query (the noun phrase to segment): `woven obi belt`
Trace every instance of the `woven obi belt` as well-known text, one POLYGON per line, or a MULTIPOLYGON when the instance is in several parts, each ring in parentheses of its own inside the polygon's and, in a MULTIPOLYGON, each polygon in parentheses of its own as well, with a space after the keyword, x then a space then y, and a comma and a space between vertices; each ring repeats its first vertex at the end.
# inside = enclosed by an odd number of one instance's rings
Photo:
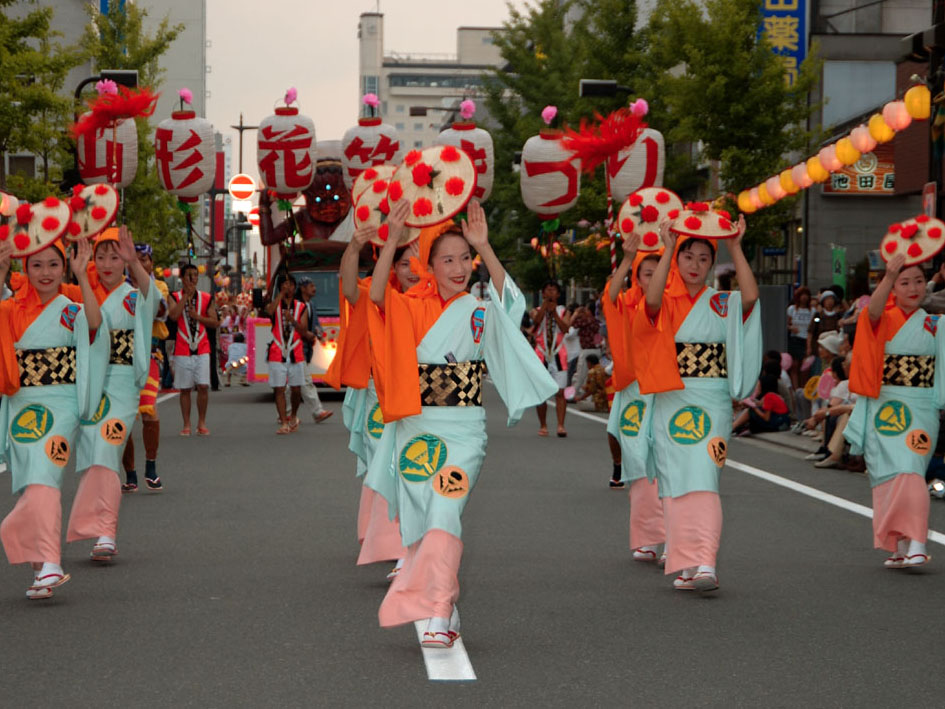
POLYGON ((118 329, 110 331, 111 341, 111 347, 109 359, 109 364, 126 365, 133 365, 134 347, 134 329, 118 329))
POLYGON ((711 343, 688 343, 676 342, 676 347, 678 371, 681 377, 720 378, 727 378, 726 344, 721 342, 711 343))
POLYGON ((935 355, 904 355, 884 354, 883 378, 882 383, 888 385, 927 388, 931 388, 934 382, 935 364, 935 355))
POLYGON ((16 355, 19 367, 21 387, 54 385, 61 384, 76 384, 76 347, 62 346, 45 349, 16 350, 16 355))
POLYGON ((439 364, 419 364, 418 368, 421 406, 482 406, 481 378, 485 368, 483 361, 468 361, 459 363, 439 364))

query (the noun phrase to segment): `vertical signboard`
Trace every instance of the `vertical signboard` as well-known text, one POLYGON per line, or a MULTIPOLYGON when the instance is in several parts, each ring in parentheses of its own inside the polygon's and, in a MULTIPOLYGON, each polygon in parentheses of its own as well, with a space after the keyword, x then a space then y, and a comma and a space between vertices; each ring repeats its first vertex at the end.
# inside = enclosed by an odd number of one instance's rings
POLYGON ((785 78, 789 85, 793 85, 797 78, 800 66, 806 56, 807 48, 807 8, 808 0, 762 0, 762 15, 761 32, 784 64, 785 78))

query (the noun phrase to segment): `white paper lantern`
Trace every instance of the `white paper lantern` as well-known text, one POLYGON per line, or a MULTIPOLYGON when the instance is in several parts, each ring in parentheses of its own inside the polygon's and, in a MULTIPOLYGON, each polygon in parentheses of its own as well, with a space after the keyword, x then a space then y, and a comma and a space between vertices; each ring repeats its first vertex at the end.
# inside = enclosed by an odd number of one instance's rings
POLYGON ((215 174, 215 151, 213 126, 207 119, 197 116, 193 110, 173 111, 171 118, 163 120, 158 126, 155 135, 155 154, 158 176, 163 188, 185 202, 195 202, 203 194, 212 188, 215 174))
POLYGON ((315 125, 310 117, 299 114, 297 106, 276 107, 275 113, 261 121, 257 134, 257 154, 259 173, 268 189, 273 190, 280 199, 292 199, 310 186, 315 176, 316 154, 315 125))
POLYGON ((452 145, 466 152, 474 162, 477 174, 477 184, 472 196, 482 203, 491 195, 494 179, 494 145, 490 134, 482 128, 477 127, 474 122, 454 122, 452 127, 441 132, 434 143, 441 145, 452 145))
POLYGON ((344 169, 344 182, 350 190, 357 175, 369 167, 384 164, 399 164, 404 157, 398 133, 394 127, 382 121, 381 117, 364 117, 359 119, 358 124, 347 130, 342 139, 342 162, 344 169))
POLYGON ((114 130, 110 128, 101 129, 82 135, 77 143, 78 167, 81 178, 85 184, 109 183, 120 189, 127 186, 135 179, 138 160, 138 142, 136 125, 133 119, 127 119, 118 122, 114 130))
POLYGON ((634 144, 608 159, 606 166, 614 204, 620 204, 631 194, 642 188, 658 186, 662 186, 665 166, 665 143, 662 133, 647 127, 642 132, 634 144))
POLYGON ((523 148, 520 175, 520 184, 523 201, 528 209, 537 213, 545 219, 553 219, 576 204, 580 189, 580 161, 560 144, 561 132, 556 130, 544 129, 539 135, 529 138, 523 148))

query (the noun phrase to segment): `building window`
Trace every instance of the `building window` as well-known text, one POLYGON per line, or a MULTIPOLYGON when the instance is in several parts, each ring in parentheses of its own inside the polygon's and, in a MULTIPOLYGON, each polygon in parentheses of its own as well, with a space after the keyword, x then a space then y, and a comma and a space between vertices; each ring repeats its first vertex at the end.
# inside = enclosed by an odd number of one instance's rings
POLYGON ((389 79, 389 87, 415 87, 438 88, 473 88, 481 85, 481 77, 477 75, 443 74, 390 74, 389 79))
POLYGON ((395 123, 395 129, 399 131, 401 131, 405 130, 405 124, 402 122, 399 122, 395 123))
POLYGON ((383 101, 381 105, 382 109, 382 115, 386 115, 388 111, 388 105, 387 101, 383 101))
POLYGON ((492 45, 493 43, 493 38, 491 35, 487 35, 482 37, 482 44, 487 45, 492 45))
POLYGON ((416 131, 422 131, 424 127, 422 123, 414 123, 413 126, 413 130, 416 131))
POLYGON ((405 107, 403 104, 399 104, 395 106, 395 112, 400 113, 404 113, 405 111, 405 107))
POLYGON ((378 92, 379 81, 377 76, 362 76, 362 94, 372 93, 376 95, 378 92))
POLYGON ((35 177, 35 156, 31 155, 24 155, 22 156, 10 156, 8 164, 9 166, 9 174, 31 179, 35 177))

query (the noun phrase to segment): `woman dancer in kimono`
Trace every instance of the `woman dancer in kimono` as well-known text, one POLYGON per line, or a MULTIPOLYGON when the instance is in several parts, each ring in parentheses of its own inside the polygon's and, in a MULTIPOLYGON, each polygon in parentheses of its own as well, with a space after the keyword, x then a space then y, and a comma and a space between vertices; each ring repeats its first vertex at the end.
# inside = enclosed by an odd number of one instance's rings
POLYGON ((133 240, 126 226, 108 228, 96 238, 94 249, 93 293, 110 332, 111 348, 101 401, 94 415, 81 420, 77 449, 76 468, 81 476, 67 530, 67 542, 97 537, 90 555, 94 561, 109 562, 117 553, 116 543, 121 492, 120 470, 126 439, 134 424, 139 405, 140 392, 147 380, 150 367, 150 350, 152 326, 160 305, 160 295, 138 258, 133 240), (137 287, 133 287, 124 279, 127 267, 137 287))
MULTIPOLYGON (((100 402, 108 349, 107 332, 99 334, 103 320, 85 269, 93 252, 87 240, 80 240, 71 267, 87 304, 84 308, 60 293, 66 262, 65 249, 58 240, 23 260, 27 280, 14 296, 0 303, 0 391, 4 395, 0 407, 0 428, 5 434, 0 446, 0 458, 5 458, 11 471, 13 494, 21 493, 16 505, 0 525, 0 538, 10 564, 31 563, 34 578, 25 595, 31 599, 51 598, 54 589, 71 579, 61 566, 61 484, 81 419, 92 416, 100 402)), ((0 243, 0 282, 4 279, 9 268, 12 239, 0 243)))
POLYGON ((544 401, 558 389, 518 329, 525 307, 524 299, 491 248, 484 213, 477 202, 471 202, 461 231, 449 221, 421 231, 417 265, 421 281, 404 295, 386 287, 402 222, 407 213, 401 201, 395 206, 390 239, 380 252, 369 294, 376 308, 369 313, 378 395, 386 424, 371 466, 394 477, 402 540, 408 551, 403 568, 393 582, 379 610, 380 625, 387 627, 429 618, 422 640, 423 646, 449 648, 459 635, 459 617, 454 606, 459 595, 458 572, 463 547, 461 515, 480 471, 486 447, 485 413, 481 405, 481 380, 484 363, 508 409, 510 425, 518 421, 525 409, 544 401), (490 274, 489 299, 482 302, 465 291, 473 268, 470 247, 476 248, 490 274))
MULTIPOLYGON (((342 257, 340 268, 340 283, 344 300, 337 354, 326 376, 328 383, 339 388, 343 382, 347 387, 342 412, 345 425, 350 431, 349 448, 357 457, 357 475, 363 478, 357 525, 358 539, 361 546, 357 564, 362 565, 385 561, 398 562, 388 575, 390 581, 399 573, 406 551, 401 542, 399 525, 395 514, 390 514, 390 505, 396 503, 391 476, 386 472, 368 479, 367 472, 384 429, 384 424, 371 371, 372 366, 368 328, 369 290, 372 278, 358 279, 359 254, 377 230, 374 226, 365 226, 356 230, 342 257)), ((420 281, 419 277, 410 270, 410 257, 415 254, 415 246, 407 245, 396 249, 389 287, 403 293, 420 281)))
POLYGON ((872 489, 874 546, 892 552, 883 564, 890 569, 913 568, 927 564, 931 558, 926 548, 930 500, 925 481, 925 472, 936 445, 939 423, 938 409, 945 405, 945 367, 935 365, 945 357, 945 336, 938 327, 939 317, 927 314, 920 306, 925 294, 926 277, 919 264, 905 266, 905 255, 897 254, 888 261, 885 275, 871 296, 868 308, 861 313, 857 325, 850 375, 850 391, 859 395, 844 433, 855 454, 863 452, 872 489))
POLYGON ((608 285, 606 294, 602 298, 609 342, 614 361, 615 395, 608 422, 608 432, 619 441, 621 452, 621 482, 629 484, 630 519, 629 537, 633 560, 665 563, 665 555, 662 550, 666 536, 662 510, 654 468, 651 461, 650 447, 653 394, 642 395, 631 364, 630 352, 637 346, 633 336, 633 322, 636 312, 644 303, 644 294, 661 256, 659 251, 637 252, 641 236, 634 232, 623 241, 624 256, 608 285), (628 275, 631 280, 629 289, 622 292, 621 287, 628 275))
POLYGON ((761 338, 757 283, 740 246, 745 227, 740 218, 736 237, 728 242, 741 292, 720 292, 704 285, 718 248, 713 240, 678 236, 665 221, 660 230, 666 248, 646 290, 645 307, 637 311, 634 323, 633 365, 643 394, 653 393, 652 445, 664 515, 667 551, 666 574, 678 574, 673 587, 680 590, 714 591, 719 587, 716 564, 722 526, 722 513, 719 495, 719 475, 725 459, 732 418, 732 400, 746 397, 754 387, 761 365, 761 338))

